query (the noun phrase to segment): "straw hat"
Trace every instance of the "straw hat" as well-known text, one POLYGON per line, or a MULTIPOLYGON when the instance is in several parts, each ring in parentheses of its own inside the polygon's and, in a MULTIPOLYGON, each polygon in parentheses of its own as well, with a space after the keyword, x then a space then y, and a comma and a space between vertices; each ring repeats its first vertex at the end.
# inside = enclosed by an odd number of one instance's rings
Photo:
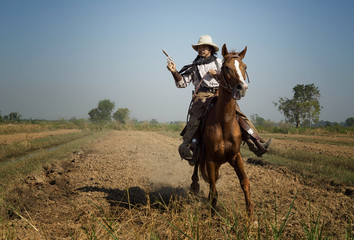
POLYGON ((203 45, 208 45, 212 47, 213 49, 214 47, 215 52, 218 52, 219 51, 219 47, 212 42, 212 38, 208 35, 202 35, 204 36, 200 36, 198 43, 196 45, 192 45, 193 49, 197 51, 198 46, 203 45))

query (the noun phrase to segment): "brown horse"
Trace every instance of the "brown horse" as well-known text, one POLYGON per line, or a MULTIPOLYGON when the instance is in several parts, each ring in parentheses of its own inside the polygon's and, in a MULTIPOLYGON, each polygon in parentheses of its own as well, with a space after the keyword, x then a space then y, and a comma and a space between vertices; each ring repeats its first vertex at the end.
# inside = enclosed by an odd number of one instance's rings
POLYGON ((227 162, 233 167, 239 179, 245 197, 247 213, 250 219, 252 219, 253 211, 253 206, 250 195, 250 185, 249 180, 245 173, 243 161, 240 153, 241 137, 241 130, 237 120, 235 112, 236 106, 236 101, 243 97, 248 87, 245 81, 246 77, 246 66, 242 61, 247 51, 247 47, 242 51, 238 53, 234 52, 228 52, 225 43, 222 48, 222 55, 224 59, 218 78, 219 82, 219 94, 216 102, 206 120, 204 131, 202 132, 201 145, 199 157, 194 169, 191 187, 193 191, 199 192, 198 166, 199 164, 201 174, 204 180, 209 183, 210 188, 209 197, 212 208, 212 213, 214 213, 218 194, 216 188, 216 182, 219 176, 219 169, 221 165, 227 162))

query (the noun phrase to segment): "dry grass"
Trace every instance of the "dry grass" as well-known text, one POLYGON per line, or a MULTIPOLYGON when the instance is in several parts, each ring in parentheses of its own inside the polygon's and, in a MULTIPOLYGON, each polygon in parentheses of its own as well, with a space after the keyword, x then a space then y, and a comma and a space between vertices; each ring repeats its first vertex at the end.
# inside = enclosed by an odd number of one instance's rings
MULTIPOLYGON (((63 121, 54 121, 50 122, 42 121, 44 122, 35 123, 37 124, 22 122, 24 123, 1 123, 0 126, 0 134, 24 133, 28 133, 46 131, 50 130, 63 129, 70 129, 79 128, 77 124, 71 122, 63 121)), ((81 126, 80 129, 82 129, 81 126)))
MULTIPOLYGON (((189 239, 193 240, 242 239, 267 239, 271 240, 280 239, 333 239, 325 231, 320 212, 311 212, 311 208, 306 219, 298 219, 302 226, 302 231, 294 232, 287 220, 292 217, 292 209, 296 196, 288 207, 285 215, 279 215, 276 203, 272 208, 261 208, 255 217, 257 222, 251 225, 236 204, 226 206, 220 201, 215 215, 211 216, 208 200, 192 195, 183 196, 173 195, 169 200, 162 197, 155 198, 147 195, 145 203, 134 204, 129 202, 134 200, 134 196, 127 195, 124 201, 117 201, 108 206, 101 206, 92 204, 92 209, 96 209, 96 214, 92 214, 90 218, 80 219, 81 224, 80 228, 68 225, 64 227, 63 231, 70 232, 70 239, 189 239)), ((0 222, 0 238, 5 239, 17 239, 16 228, 8 225, 4 220, 0 222)), ((24 221, 28 222, 28 228, 37 229, 41 239, 49 239, 46 231, 32 221, 30 215, 17 215, 24 221)), ((352 226, 349 221, 346 231, 343 235, 348 239, 353 239, 352 226)))
MULTIPOLYGON (((317 212, 313 214, 309 211, 308 219, 300 219, 304 231, 295 233, 291 229, 287 222, 292 214, 292 209, 296 196, 288 207, 288 210, 284 216, 278 215, 276 203, 273 209, 261 209, 259 214, 256 217, 256 223, 250 224, 236 204, 226 207, 221 203, 213 217, 210 213, 210 206, 207 200, 190 195, 181 197, 174 195, 170 200, 161 198, 150 199, 148 195, 146 204, 133 204, 129 202, 129 194, 126 198, 127 202, 120 201, 115 203, 113 207, 104 207, 93 204, 92 208, 96 208, 98 213, 90 218, 83 221, 81 229, 71 229, 72 234, 70 239, 192 239, 190 240, 244 239, 331 239, 330 235, 325 233, 323 223, 321 219, 321 214, 317 212)), ((347 232, 345 233, 346 239, 352 239, 351 227, 351 223, 348 223, 347 232)), ((13 236, 17 235, 10 231, 8 234, 13 236)))

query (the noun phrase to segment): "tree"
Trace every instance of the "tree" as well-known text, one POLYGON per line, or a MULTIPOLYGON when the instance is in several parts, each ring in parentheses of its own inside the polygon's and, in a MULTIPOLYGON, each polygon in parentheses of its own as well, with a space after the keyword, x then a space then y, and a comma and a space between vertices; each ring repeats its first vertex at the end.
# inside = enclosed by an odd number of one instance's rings
POLYGON ((98 122, 100 121, 99 112, 97 108, 93 108, 95 109, 91 109, 88 113, 88 114, 90 117, 90 119, 88 119, 92 122, 98 122))
POLYGON ((354 126, 354 117, 349 117, 351 118, 347 118, 345 121, 345 126, 351 127, 354 126))
POLYGON ((107 122, 111 121, 112 116, 112 112, 115 106, 114 102, 112 102, 109 100, 106 99, 104 100, 99 101, 97 108, 91 109, 88 113, 88 114, 90 117, 90 121, 95 122, 107 122))
POLYGON ((128 108, 118 108, 116 112, 113 114, 113 118, 118 122, 124 124, 129 120, 129 114, 130 112, 128 108))
POLYGON ((150 122, 150 124, 156 125, 157 123, 158 125, 158 121, 156 119, 152 119, 150 122))
POLYGON ((301 125, 308 125, 311 127, 312 122, 318 123, 320 111, 322 107, 319 102, 320 92, 318 88, 313 84, 309 84, 305 85, 301 84, 297 84, 293 89, 294 94, 292 99, 284 98, 279 98, 279 103, 273 102, 273 103, 278 109, 282 113, 283 113, 287 121, 295 124, 297 128, 301 125))
POLYGON ((255 126, 263 126, 265 122, 265 119, 261 117, 257 114, 252 114, 250 115, 251 121, 255 126))
POLYGON ((11 121, 19 121, 22 116, 18 113, 16 112, 12 112, 8 115, 8 119, 11 121))

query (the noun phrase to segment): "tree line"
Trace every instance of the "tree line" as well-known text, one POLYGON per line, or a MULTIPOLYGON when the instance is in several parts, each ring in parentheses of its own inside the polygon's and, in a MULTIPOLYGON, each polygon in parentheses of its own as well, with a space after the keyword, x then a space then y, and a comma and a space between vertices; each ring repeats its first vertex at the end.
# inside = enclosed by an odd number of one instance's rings
POLYGON ((6 121, 15 122, 20 121, 22 116, 18 113, 16 112, 12 112, 7 115, 2 116, 1 114, 1 110, 0 113, 0 122, 6 121))
MULTIPOLYGON (((324 125, 330 125, 330 122, 319 121, 319 117, 322 107, 320 104, 320 98, 321 96, 319 88, 313 84, 297 84, 293 89, 293 98, 288 98, 280 97, 278 102, 273 102, 274 106, 284 115, 286 122, 293 124, 296 128, 303 127, 308 127, 324 125)), ((100 100, 97 107, 90 110, 89 114, 91 122, 106 122, 111 121, 113 112, 113 119, 120 123, 126 123, 129 119, 129 110, 126 108, 119 108, 114 114, 113 111, 115 104, 109 100, 100 100)), ((266 121, 257 114, 251 115, 251 121, 257 126, 264 126, 266 121)), ((350 127, 354 126, 354 118, 352 117, 346 119, 344 125, 350 127)))
MULTIPOLYGON (((332 124, 327 121, 319 121, 319 117, 322 107, 320 104, 320 98, 321 96, 319 88, 313 84, 298 84, 292 89, 293 93, 293 97, 291 98, 280 97, 278 101, 273 103, 277 110, 283 114, 287 123, 293 124, 297 128, 301 127, 324 126, 328 126, 332 124)), ((92 109, 88 112, 89 120, 93 123, 107 123, 112 121, 112 117, 117 123, 126 124, 130 119, 130 112, 128 108, 118 108, 114 113, 115 103, 107 99, 105 99, 98 102, 97 107, 92 109)), ((11 112, 10 114, 2 116, 0 111, 0 122, 19 122, 22 116, 16 112, 11 112)), ((253 114, 251 117, 251 121, 257 126, 264 126, 268 122, 257 114, 253 114)), ((354 118, 351 117, 346 119, 343 125, 349 127, 354 126, 354 118)), ((157 120, 153 119, 150 123, 157 123, 157 120)))

